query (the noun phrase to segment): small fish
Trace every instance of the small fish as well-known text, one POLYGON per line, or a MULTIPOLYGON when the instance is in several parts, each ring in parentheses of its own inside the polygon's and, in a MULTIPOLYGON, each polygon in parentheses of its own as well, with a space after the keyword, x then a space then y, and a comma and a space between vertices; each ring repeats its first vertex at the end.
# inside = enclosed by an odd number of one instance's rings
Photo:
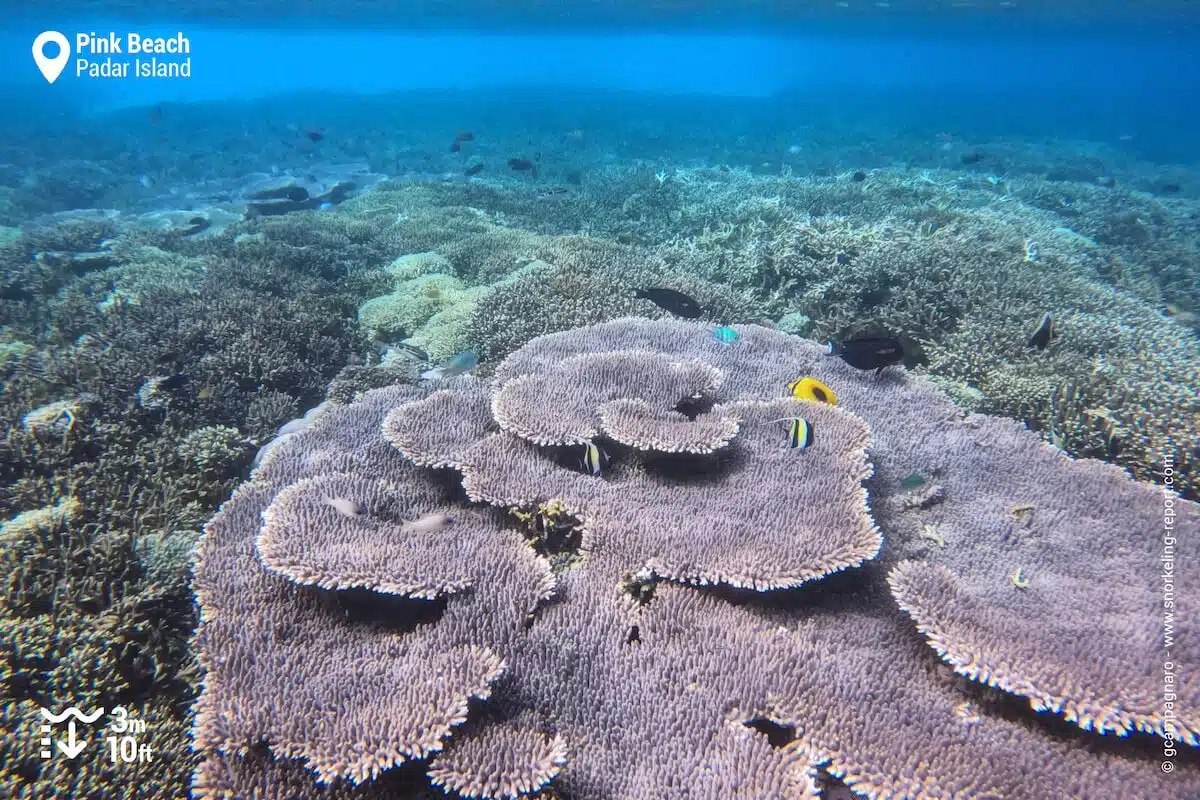
POLYGON ((160 378, 157 387, 161 390, 174 392, 183 388, 188 383, 189 379, 188 374, 179 372, 172 375, 160 378))
POLYGON ((427 514, 417 519, 403 522, 400 530, 408 532, 424 533, 440 531, 454 523, 454 519, 443 513, 427 514))
POLYGON ((205 386, 199 390, 197 395, 198 399, 205 400, 213 398, 215 395, 215 389, 210 386, 205 386))
POLYGON ((663 309, 683 318, 692 319, 699 318, 702 314, 702 309, 698 302, 691 297, 681 292, 669 288, 653 287, 635 289, 634 297, 640 299, 646 299, 663 309))
POLYGON ((810 423, 802 418, 796 418, 790 422, 788 435, 789 447, 794 448, 808 448, 813 442, 813 429, 810 423))
POLYGON ((456 133, 454 140, 457 143, 474 141, 475 137, 471 131, 461 130, 456 133))
POLYGON ((139 177, 139 184, 144 188, 152 188, 155 183, 154 179, 148 175, 144 174, 139 177))
POLYGON ((507 164, 511 170, 521 172, 530 172, 533 178, 537 179, 537 168, 534 162, 525 158, 508 158, 507 164))
POLYGON ((867 174, 863 171, 859 170, 854 172, 851 177, 851 181, 858 183, 863 182, 867 179, 867 174))
POLYGON ((539 189, 536 194, 538 200, 557 200, 572 196, 571 190, 565 187, 558 186, 539 189))
POLYGON ((421 361, 428 361, 428 354, 422 349, 416 346, 400 341, 392 343, 380 341, 373 342, 376 351, 381 360, 393 352, 403 352, 421 361))
POLYGON ((305 135, 311 142, 316 143, 321 141, 325 136, 323 128, 310 128, 305 133, 305 135))
POLYGON ((468 167, 464 171, 464 173, 468 178, 479 174, 484 168, 484 163, 476 163, 468 167))
POLYGON ((256 201, 286 200, 296 203, 304 202, 310 199, 309 192, 303 187, 289 184, 283 186, 255 191, 250 195, 249 199, 256 201))
POLYGON ((197 215, 188 220, 187 226, 181 229, 182 236, 189 236, 194 235, 208 229, 211 225, 211 221, 206 217, 197 215))
POLYGON ((915 472, 910 474, 900 482, 901 489, 909 490, 917 488, 921 486, 925 483, 925 478, 920 474, 915 472))
POLYGON ((595 476, 600 476, 603 469, 609 462, 608 455, 590 440, 584 440, 582 443, 584 447, 584 451, 581 461, 581 466, 584 471, 595 476))
POLYGON ((840 357, 844 362, 857 369, 867 370, 874 369, 878 373, 888 366, 900 363, 904 357, 903 345, 897 339, 890 337, 863 337, 857 339, 845 340, 839 343, 828 341, 826 355, 840 357))
POLYGON ((737 341, 739 337, 735 329, 729 326, 720 326, 713 331, 714 339, 722 345, 730 345, 737 341))
POLYGON ((150 123, 156 125, 162 121, 163 117, 163 108, 160 106, 154 106, 149 110, 148 117, 150 123))
POLYGON ((837 401, 835 393, 827 386, 815 378, 809 377, 804 377, 787 385, 791 395, 795 398, 836 405, 837 401))
POLYGON ((477 365, 477 357, 473 351, 465 351, 458 354, 448 361, 421 374, 421 379, 437 379, 453 377, 467 373, 477 365))
POLYGON ((788 422, 788 447, 795 449, 805 449, 813 443, 813 427, 808 421, 800 417, 788 417, 770 421, 766 424, 782 422, 788 422))
POLYGON ((1023 567, 1018 565, 1012 574, 1010 580, 1014 586, 1020 589, 1025 589, 1029 587, 1030 583, 1029 579, 1023 575, 1023 567))
POLYGON ((360 516, 363 512, 362 508, 355 502, 345 498, 337 497, 326 497, 323 502, 332 507, 339 513, 347 517, 355 517, 360 516))
POLYGON ((961 162, 965 165, 970 165, 979 163, 987 157, 986 153, 979 151, 972 151, 961 155, 961 162))
POLYGON ((1047 312, 1028 341, 1028 346, 1040 350, 1044 350, 1048 347, 1055 335, 1054 326, 1054 322, 1051 314, 1047 312))

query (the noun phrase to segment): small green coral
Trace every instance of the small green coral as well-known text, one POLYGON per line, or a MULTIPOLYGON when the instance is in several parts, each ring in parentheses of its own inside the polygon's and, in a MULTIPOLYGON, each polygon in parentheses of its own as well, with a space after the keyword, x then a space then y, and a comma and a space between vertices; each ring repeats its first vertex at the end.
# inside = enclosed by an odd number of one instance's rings
POLYGON ((441 274, 432 274, 400 282, 392 293, 369 300, 360 307, 358 313, 360 325, 369 336, 383 340, 409 335, 434 315, 453 303, 462 292, 462 284, 454 277, 441 274))
POLYGON ((437 253, 417 253, 396 259, 385 269, 399 280, 390 294, 368 300, 358 309, 359 322, 365 334, 379 341, 392 341, 406 337, 408 343, 421 347, 434 359, 448 358, 463 348, 465 326, 479 298, 485 291, 482 287, 468 287, 450 274, 451 264, 437 253))
POLYGON ((393 261, 384 269, 398 281, 409 281, 425 275, 438 274, 448 275, 453 273, 454 269, 451 263, 447 259, 435 252, 424 252, 400 256, 393 261))
POLYGON ((433 361, 441 361, 452 357, 468 347, 466 331, 479 299, 488 292, 487 287, 471 287, 461 291, 458 301, 437 312, 407 338, 404 342, 422 348, 433 361))
POLYGON ((784 315, 780 318, 776 324, 776 329, 782 332, 799 336, 807 336, 812 327, 812 320, 805 314, 798 312, 792 312, 784 315))
POLYGON ((190 573, 194 549, 201 536, 197 531, 181 530, 168 533, 164 532, 153 532, 140 536, 136 542, 137 554, 142 567, 145 580, 151 585, 158 587, 171 587, 186 588, 190 573))
POLYGON ((238 462, 247 453, 247 444, 245 438, 236 428, 220 425, 204 427, 193 431, 185 436, 177 445, 176 452, 183 461, 188 462, 204 472, 223 472, 238 462))

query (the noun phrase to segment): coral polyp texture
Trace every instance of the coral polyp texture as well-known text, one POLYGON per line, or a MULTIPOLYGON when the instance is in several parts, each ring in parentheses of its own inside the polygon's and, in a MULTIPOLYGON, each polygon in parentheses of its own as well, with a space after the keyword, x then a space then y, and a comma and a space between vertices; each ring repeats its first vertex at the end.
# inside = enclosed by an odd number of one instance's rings
MULTIPOLYGON (((627 319, 537 338, 505 358, 488 381, 462 376, 429 388, 382 388, 327 413, 276 449, 208 525, 195 580, 202 611, 198 642, 207 677, 197 708, 195 739, 204 756, 193 787, 204 798, 541 797, 606 800, 816 798, 825 770, 865 796, 931 798, 1100 798, 1198 795, 1200 776, 1188 751, 1170 776, 1160 770, 1162 733, 1184 748, 1196 744, 1200 683, 1187 671, 1177 672, 1169 715, 1163 708, 1160 554, 1164 503, 1170 502, 1179 529, 1200 523, 1198 508, 1099 462, 1071 460, 1016 423, 962 412, 925 380, 894 369, 877 377, 825 356, 816 344, 755 326, 739 326, 736 344, 721 347, 704 324, 627 319), (787 384, 807 374, 837 392, 838 407, 790 398, 787 384), (787 425, 800 417, 814 433, 807 447, 794 446, 787 425)), ((1197 614, 1194 579, 1181 572, 1173 588, 1178 619, 1197 614)), ((1196 644, 1180 636, 1171 655, 1178 664, 1197 664, 1196 644)))

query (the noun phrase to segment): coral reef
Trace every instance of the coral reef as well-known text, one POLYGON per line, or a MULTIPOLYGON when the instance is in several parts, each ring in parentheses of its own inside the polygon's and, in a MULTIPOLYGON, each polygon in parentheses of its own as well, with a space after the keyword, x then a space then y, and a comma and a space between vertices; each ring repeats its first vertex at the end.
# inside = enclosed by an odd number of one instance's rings
MULTIPOLYGON (((1157 768, 1158 744, 1137 730, 1197 744, 1200 683, 1180 673, 1173 721, 1151 700, 1161 688, 1161 618, 1155 615, 1163 495, 1106 464, 1069 458, 1014 422, 961 412, 925 380, 897 370, 877 379, 824 356, 819 346, 759 327, 739 325, 736 344, 722 347, 703 323, 623 320, 535 339, 505 358, 488 381, 457 377, 435 389, 387 388, 327 413, 276 448, 207 527, 195 580, 202 617, 197 642, 207 675, 194 730, 205 757, 193 784, 198 797, 422 797, 439 785, 469 797, 566 796, 583 798, 816 797, 821 768, 868 796, 1102 797, 1200 792, 1200 772, 1185 758, 1170 777, 1157 768), (789 398, 787 383, 810 374, 837 391, 838 408, 789 398), (777 419, 803 415, 817 434, 808 448, 790 448, 777 419), (611 456, 598 473, 572 463, 572 443, 584 438, 611 456), (681 441, 709 443, 695 453, 675 446, 681 441), (659 433, 625 437, 631 426, 659 433)), ((1180 617, 1197 613, 1195 579, 1181 573, 1175 586, 1180 617)), ((1173 498, 1180 528, 1200 524, 1200 507, 1173 498)), ((1195 661, 1194 643, 1178 640, 1178 662, 1195 661)))
MULTIPOLYGON (((192 654, 191 549, 204 522, 261 458, 263 481, 321 434, 324 416, 378 388, 414 383, 429 365, 415 349, 374 347, 355 326, 355 309, 407 282, 404 335, 434 361, 475 348, 484 377, 536 336, 631 314, 669 318, 631 289, 654 284, 693 293, 711 323, 734 323, 748 338, 725 348, 701 334, 667 353, 660 338, 571 345, 535 368, 515 358, 488 384, 462 379, 394 396, 438 420, 416 469, 380 433, 389 409, 372 406, 370 470, 349 441, 272 482, 288 494, 262 543, 279 584, 320 608, 290 629, 293 662, 327 654, 311 697, 295 699, 247 753, 206 752, 195 786, 225 796, 432 797, 523 792, 547 800, 569 787, 600 796, 636 795, 662 775, 632 731, 657 741, 672 798, 684 787, 737 779, 726 744, 780 780, 740 788, 766 797, 790 780, 801 797, 839 771, 862 792, 1023 795, 1018 771, 1045 772, 1042 795, 1104 793, 1089 781, 1100 761, 1153 770, 1145 734, 1163 729, 1136 654, 1150 646, 1151 599, 1131 564, 1147 560, 1146 541, 1124 542, 1113 523, 1141 530, 1141 516, 1018 482, 1011 498, 965 481, 956 452, 1003 474, 1009 434, 984 425, 970 434, 999 453, 999 467, 938 424, 895 431, 891 375, 810 414, 781 388, 801 369, 853 384, 856 376, 792 348, 748 352, 773 338, 740 323, 777 319, 777 330, 817 339, 885 329, 904 338, 913 367, 968 410, 1017 417, 1068 454, 1106 459, 1148 481, 1169 464, 1187 497, 1197 497, 1200 271, 1195 171, 1148 160, 1151 121, 1129 143, 939 135, 926 108, 903 135, 881 130, 847 108, 848 98, 705 101, 705 116, 624 96, 575 100, 535 90, 499 103, 493 92, 269 102, 246 109, 178 104, 99 115, 43 137, 16 117, 0 138, 0 508, 0 690, 0 795, 183 796, 197 758, 185 746, 199 673, 192 654), (415 703, 421 689, 444 713, 408 750, 394 746, 413 731, 330 724, 330 736, 365 730, 389 768, 361 785, 343 779, 314 790, 313 772, 268 750, 309 700, 323 707, 356 694, 336 647, 404 653, 470 629, 454 653, 476 653, 478 671, 453 686, 395 691, 415 703), (162 757, 153 767, 115 771, 92 752, 72 764, 42 762, 26 733, 38 725, 38 705, 124 705, 151 722, 162 757), (849 464, 829 486, 850 489, 860 453, 847 409, 870 428, 870 510, 886 542, 865 528, 856 493, 808 510, 805 464, 849 464), (609 507, 628 496, 652 519, 658 490, 691 503, 675 524, 630 523, 638 541, 616 543, 609 507), (592 703, 565 675, 615 696, 596 704, 601 736, 580 716, 547 721, 556 703, 592 703), (469 439, 483 454, 511 456, 511 475, 472 475, 456 449, 469 439), (697 361, 720 372, 720 383, 659 384, 656 370, 697 361), (772 357, 793 361, 777 383, 739 394, 743 371, 772 357), (645 381, 604 397, 591 389, 646 356, 645 381), (804 452, 786 450, 787 418, 799 412, 814 424, 815 442, 804 452), (1028 349, 1029 331, 1048 310, 1059 334, 1045 351, 1028 349), (762 438, 780 444, 758 467, 729 461, 762 438), (493 512, 463 502, 473 481, 505 502, 493 512), (964 786, 973 759, 1000 759, 997 776, 964 786), (479 629, 475 619, 492 597, 488 625, 528 627, 529 635, 479 629), (459 125, 474 126, 477 138, 453 154, 445 145, 459 125), (503 168, 514 154, 537 159, 538 177, 503 168), (320 143, 280 121, 303 118, 325 129, 320 143), (588 782, 619 766, 636 771, 629 784, 588 782), (556 593, 524 610, 548 568, 556 593), (487 585, 505 563, 529 585, 487 585), (738 502, 716 505, 707 489, 738 485, 738 502), (692 541, 700 514, 714 517, 713 540, 692 541), (682 666, 663 655, 693 634, 682 666), (832 528, 828 549, 797 531, 832 528), (740 673, 765 673, 768 701, 740 673), (748 499, 769 486, 776 496, 756 510, 748 499), (506 663, 491 682, 484 649, 506 663), (396 516, 385 525, 357 492, 396 516), (773 550, 771 569, 758 568, 757 547, 773 550), (529 664, 550 664, 530 690, 529 664), (1079 635, 1081 607, 1099 624, 1079 635), (718 664, 711 653, 754 652, 718 664)), ((1147 494, 1093 464, 1077 474, 1140 507, 1147 494)), ((1063 461, 1026 442, 1030 474, 1054 487, 1063 461)), ((322 750, 318 731, 304 751, 332 775, 348 751, 322 750)), ((294 673, 281 661, 265 679, 289 686, 294 673)), ((1180 787, 1190 792, 1194 759, 1183 758, 1180 787)), ((424 650, 395 673, 415 675, 424 650)), ((1178 734, 1195 736, 1194 717, 1183 717, 1178 734)), ((245 563, 265 563, 252 544, 245 563)))
POLYGON ((1120 247, 1085 236, 1115 207, 1112 192, 1094 187, 1084 193, 1096 208, 1059 220, 1037 205, 1039 182, 1028 179, 1006 184, 972 184, 954 175, 875 173, 868 186, 821 179, 775 180, 697 171, 682 183, 683 230, 664 247, 709 279, 755 290, 784 327, 820 339, 886 330, 908 343, 911 364, 920 364, 974 410, 1022 419, 1072 454, 1103 458, 1127 467, 1143 480, 1154 477, 1167 454, 1173 455, 1186 495, 1196 497, 1200 435, 1192 421, 1200 411, 1200 348, 1193 330, 1159 311, 1170 299, 1190 306, 1182 276, 1200 272, 1179 215, 1139 197, 1137 219, 1157 219, 1172 247, 1120 247), (1028 348, 1028 338, 1045 312, 1054 313, 1059 334, 1048 354, 1028 348), (1058 401, 1067 388, 1079 408, 1058 401))
POLYGON ((645 286, 667 286, 691 294, 701 304, 708 318, 721 322, 761 320, 761 308, 755 300, 718 282, 706 281, 644 250, 583 237, 558 237, 537 253, 537 258, 492 287, 492 291, 480 300, 465 335, 473 350, 483 358, 500 358, 536 336, 637 313, 652 317, 667 317, 671 314, 646 301, 633 298, 633 289, 645 286))
POLYGON ((351 320, 356 298, 332 291, 319 277, 285 268, 286 252, 235 262, 222 255, 234 236, 197 242, 168 233, 120 231, 104 248, 115 264, 81 271, 78 259, 35 259, 28 247, 97 247, 94 237, 108 233, 72 217, 25 232, 4 274, 17 287, 29 275, 44 275, 49 283, 33 283, 30 295, 5 295, 6 336, 22 342, 0 389, 0 417, 7 433, 0 443, 0 505, 6 509, 0 541, 0 564, 6 576, 0 600, 4 645, 0 652, 0 725, 18 735, 0 737, 0 784, 15 797, 39 797, 51 792, 99 798, 135 786, 148 797, 182 797, 196 762, 186 735, 199 674, 189 643, 196 619, 190 586, 191 552, 202 524, 247 472, 256 447, 282 423, 321 398, 327 383, 361 346, 351 320), (99 746, 70 761, 46 763, 38 754, 39 707, 124 707, 153 726, 157 757, 152 764, 117 770, 99 746))

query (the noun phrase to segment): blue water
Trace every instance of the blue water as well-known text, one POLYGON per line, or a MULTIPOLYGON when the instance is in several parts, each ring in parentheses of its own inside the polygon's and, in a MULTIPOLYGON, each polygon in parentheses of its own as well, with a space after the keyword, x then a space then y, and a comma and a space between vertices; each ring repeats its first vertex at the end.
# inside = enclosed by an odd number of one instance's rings
MULTIPOLYGON (((459 18, 451 28, 406 29, 402 19, 373 25, 367 19, 345 21, 346 29, 237 27, 233 20, 182 19, 177 23, 84 19, 69 25, 61 15, 52 24, 72 32, 136 30, 151 36, 184 32, 192 45, 192 77, 172 80, 81 80, 69 69, 55 86, 46 86, 30 61, 28 43, 42 28, 35 24, 0 27, 0 91, 14 99, 0 112, 27 123, 63 113, 91 114, 128 106, 259 98, 300 89, 366 94, 419 89, 500 91, 515 86, 625 90, 770 99, 785 107, 791 100, 837 92, 843 104, 882 104, 902 122, 917 116, 950 128, 977 123, 998 132, 1074 136, 1133 134, 1164 146, 1195 141, 1200 81, 1197 34, 1175 23, 1148 24, 1139 14, 1130 30, 1112 21, 1054 27, 1038 17, 1023 24, 1004 14, 993 27, 977 14, 957 26, 948 21, 872 20, 831 24, 793 22, 789 26, 693 24, 682 30, 632 24, 540 30, 534 14, 519 24, 471 29, 459 18)), ((838 103, 829 102, 826 114, 837 115, 838 103)), ((674 21, 691 22, 684 12, 674 21)))

